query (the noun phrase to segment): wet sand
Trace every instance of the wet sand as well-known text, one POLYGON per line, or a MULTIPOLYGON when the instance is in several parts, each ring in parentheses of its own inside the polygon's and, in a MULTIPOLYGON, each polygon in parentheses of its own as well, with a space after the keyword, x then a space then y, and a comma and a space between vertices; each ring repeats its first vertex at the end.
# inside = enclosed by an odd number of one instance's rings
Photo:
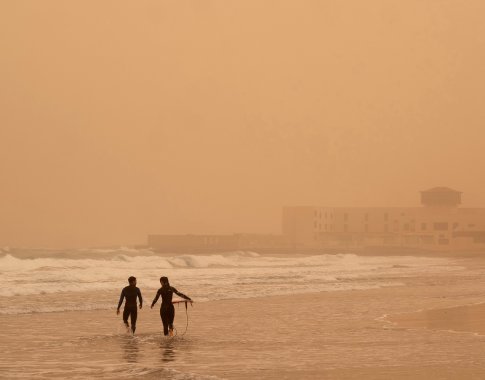
MULTIPOLYGON (((139 312, 138 327, 135 337, 126 334, 121 319, 115 312, 119 294, 118 289, 104 297, 114 307, 110 310, 72 311, 9 315, 0 313, 0 378, 11 379, 97 379, 139 378, 144 379, 269 379, 430 379, 485 378, 485 337, 468 332, 483 332, 485 306, 476 304, 485 300, 485 260, 464 259, 454 263, 463 269, 446 272, 390 272, 375 278, 381 283, 400 283, 400 286, 371 289, 333 291, 295 295, 198 302, 188 309, 188 328, 185 336, 181 336, 186 326, 185 307, 177 307, 175 324, 180 335, 173 340, 162 337, 158 308, 150 309, 149 304, 156 291, 143 291, 146 306, 139 312)), ((16 297, 16 303, 48 302, 54 297, 59 302, 87 304, 96 300, 101 293, 84 291, 16 297)), ((342 278, 339 283, 343 286, 354 280, 342 278)), ((5 297, 4 302, 11 302, 13 298, 5 297)))
MULTIPOLYGON (((449 315, 461 315, 463 309, 471 317, 465 320, 480 320, 485 313, 483 306, 462 306, 480 301, 485 285, 481 271, 461 278, 411 278, 406 286, 368 290, 342 291, 299 295, 217 301, 198 303, 188 309, 189 323, 186 336, 168 340, 160 335, 161 325, 157 309, 149 310, 150 296, 146 295, 145 308, 140 312, 136 337, 131 337, 124 332, 120 317, 112 310, 48 313, 8 316, 0 316, 1 336, 0 378, 117 378, 132 377, 150 379, 249 379, 428 379, 485 378, 484 337, 431 329, 417 329, 403 323, 407 314, 417 320, 414 310, 433 308, 449 315)), ((180 335, 185 330, 186 320, 184 307, 176 307, 176 325, 180 335)), ((464 318, 456 318, 456 325, 463 322, 464 318)))
POLYGON ((485 336, 485 303, 482 304, 468 305, 446 308, 426 310, 412 313, 407 313, 388 317, 389 321, 401 327, 418 329, 423 328, 446 331, 463 332, 467 332, 485 336))

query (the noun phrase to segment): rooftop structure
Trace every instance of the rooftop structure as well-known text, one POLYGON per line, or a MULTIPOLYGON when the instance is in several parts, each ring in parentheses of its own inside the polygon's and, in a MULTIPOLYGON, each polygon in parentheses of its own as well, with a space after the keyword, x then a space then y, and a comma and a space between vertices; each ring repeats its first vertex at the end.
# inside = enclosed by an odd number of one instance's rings
POLYGON ((461 196, 462 192, 451 189, 447 187, 435 187, 421 192, 421 205, 429 207, 458 207, 461 203, 461 196))

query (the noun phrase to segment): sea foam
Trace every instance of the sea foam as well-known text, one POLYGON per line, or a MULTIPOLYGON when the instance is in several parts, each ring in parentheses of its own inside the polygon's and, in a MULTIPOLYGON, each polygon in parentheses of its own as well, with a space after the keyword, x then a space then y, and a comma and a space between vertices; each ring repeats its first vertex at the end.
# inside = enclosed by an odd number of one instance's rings
POLYGON ((115 249, 108 254, 105 250, 101 253, 90 250, 75 253, 73 258, 68 258, 66 253, 57 252, 50 257, 26 258, 17 257, 14 250, 0 257, 0 272, 3 282, 0 292, 0 313, 44 312, 62 310, 86 310, 104 308, 116 298, 130 275, 137 276, 139 288, 153 296, 159 286, 159 276, 169 276, 171 284, 198 300, 210 300, 298 294, 316 292, 374 288, 403 285, 406 278, 427 273, 438 273, 462 269, 448 259, 415 257, 364 257, 351 254, 273 257, 250 252, 229 252, 225 254, 159 256, 148 250, 128 252, 124 249, 115 249), (20 297, 13 303, 12 297, 20 297))

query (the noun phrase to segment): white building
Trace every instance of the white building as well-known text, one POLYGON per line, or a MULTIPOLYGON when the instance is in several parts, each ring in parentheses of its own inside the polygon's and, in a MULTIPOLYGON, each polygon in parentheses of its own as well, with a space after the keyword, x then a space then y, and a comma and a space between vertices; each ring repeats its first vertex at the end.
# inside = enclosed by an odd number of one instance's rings
POLYGON ((461 192, 444 187, 437 187, 421 192, 421 207, 315 207, 311 206, 297 207, 284 207, 283 212, 283 234, 294 248, 359 247, 388 246, 443 250, 458 250, 465 251, 485 249, 485 208, 461 208, 461 192))

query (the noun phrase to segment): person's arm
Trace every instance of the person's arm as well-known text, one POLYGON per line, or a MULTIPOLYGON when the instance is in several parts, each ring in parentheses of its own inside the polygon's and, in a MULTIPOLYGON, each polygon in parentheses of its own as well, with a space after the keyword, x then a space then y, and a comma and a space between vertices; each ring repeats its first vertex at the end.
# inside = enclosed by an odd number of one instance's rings
POLYGON ((172 287, 172 291, 176 294, 182 298, 183 298, 189 301, 193 301, 192 300, 191 298, 187 296, 182 293, 178 292, 176 289, 172 287))
POLYGON ((120 308, 122 304, 125 297, 124 290, 124 288, 121 293, 117 309, 117 314, 119 314, 120 308))
POLYGON ((137 289, 137 295, 139 299, 140 304, 139 307, 141 310, 143 303, 143 301, 140 289, 138 287, 137 289))
POLYGON ((151 308, 153 308, 153 307, 156 303, 158 300, 160 296, 160 290, 158 290, 156 296, 153 301, 151 305, 151 308))

